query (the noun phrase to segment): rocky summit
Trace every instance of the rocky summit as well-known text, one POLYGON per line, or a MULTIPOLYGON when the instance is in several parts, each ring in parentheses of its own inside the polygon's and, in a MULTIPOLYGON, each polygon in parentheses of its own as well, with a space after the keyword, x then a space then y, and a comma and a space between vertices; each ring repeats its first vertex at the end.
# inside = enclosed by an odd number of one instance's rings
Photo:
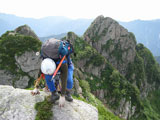
POLYGON ((40 39, 38 37, 31 28, 27 25, 22 25, 24 26, 21 26, 15 29, 14 32, 14 33, 18 33, 26 36, 31 36, 37 39, 40 39))
POLYGON ((132 33, 128 32, 128 30, 123 27, 116 21, 111 18, 102 16, 100 16, 95 19, 87 30, 84 34, 84 40, 86 41, 94 48, 103 56, 116 68, 124 75, 126 74, 127 70, 128 63, 133 62, 136 52, 135 53, 136 41, 134 36, 132 33))
MULTIPOLYGON (((37 112, 34 107, 37 102, 42 102, 46 96, 48 96, 49 95, 41 91, 40 94, 41 95, 32 96, 30 92, 32 92, 30 90, 18 89, 19 88, 16 89, 10 86, 6 86, 0 85, 0 120, 35 120, 35 115, 36 117, 37 112)), ((73 102, 66 102, 64 108, 60 108, 58 105, 54 105, 52 109, 53 115, 54 116, 50 119, 53 120, 98 120, 98 112, 96 108, 88 104, 78 100, 74 99, 73 102)))
POLYGON ((21 88, 25 88, 29 86, 29 82, 32 83, 34 79, 37 79, 41 61, 39 57, 41 56, 36 56, 36 52, 40 50, 41 45, 41 41, 38 38, 34 32, 29 26, 25 25, 17 28, 13 31, 9 31, 2 35, 0 39, 0 52, 1 50, 0 57, 0 84, 3 85, 11 85, 15 87, 21 88))

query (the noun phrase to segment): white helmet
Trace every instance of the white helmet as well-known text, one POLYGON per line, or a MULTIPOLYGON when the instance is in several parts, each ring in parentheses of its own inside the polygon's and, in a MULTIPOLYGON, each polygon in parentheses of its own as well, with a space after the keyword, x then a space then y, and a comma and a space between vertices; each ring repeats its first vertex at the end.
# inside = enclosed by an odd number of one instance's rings
POLYGON ((56 65, 54 61, 51 59, 49 58, 47 58, 43 60, 41 64, 41 69, 42 73, 49 75, 52 75, 56 69, 56 65))

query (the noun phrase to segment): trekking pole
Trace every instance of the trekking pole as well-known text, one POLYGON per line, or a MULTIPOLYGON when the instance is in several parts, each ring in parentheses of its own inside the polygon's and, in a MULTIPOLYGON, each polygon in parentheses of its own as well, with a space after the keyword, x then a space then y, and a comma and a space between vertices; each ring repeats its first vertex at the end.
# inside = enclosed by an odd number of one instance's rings
POLYGON ((66 56, 64 56, 60 62, 56 70, 53 75, 51 80, 53 80, 57 73, 63 62, 66 56))

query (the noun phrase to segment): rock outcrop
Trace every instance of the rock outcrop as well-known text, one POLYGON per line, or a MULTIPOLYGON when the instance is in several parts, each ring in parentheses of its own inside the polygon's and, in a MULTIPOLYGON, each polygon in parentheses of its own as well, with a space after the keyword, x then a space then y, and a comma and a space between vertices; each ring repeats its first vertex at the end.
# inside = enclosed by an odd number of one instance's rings
POLYGON ((103 16, 99 16, 94 20, 88 29, 84 34, 84 40, 86 41, 93 47, 103 56, 116 68, 118 69, 121 74, 126 75, 127 68, 129 63, 134 61, 134 58, 136 54, 135 49, 136 45, 136 41, 134 36, 133 34, 128 32, 127 29, 126 29, 120 25, 116 21, 111 18, 106 17, 105 19, 103 16))
POLYGON ((28 86, 28 82, 29 82, 31 77, 35 79, 37 79, 41 61, 39 57, 35 55, 37 54, 36 53, 32 51, 33 52, 26 52, 22 55, 18 57, 19 56, 15 56, 16 63, 15 63, 19 68, 20 69, 27 74, 25 75, 17 76, 13 74, 11 74, 11 73, 4 70, 0 70, 0 85, 11 85, 17 88, 26 88, 28 86), (14 82, 13 79, 16 79, 14 82))
POLYGON ((59 106, 58 105, 54 106, 52 110, 54 114, 53 119, 54 120, 98 120, 98 112, 96 108, 92 106, 81 101, 73 99, 75 100, 72 102, 67 102, 67 105, 66 103, 64 108, 59 108, 59 106))
POLYGON ((33 52, 28 52, 26 51, 25 53, 20 56, 15 56, 16 63, 19 67, 23 71, 29 74, 29 76, 35 78, 35 80, 38 76, 38 73, 40 69, 41 59, 40 60, 40 55, 38 56, 36 56, 36 53, 32 51, 33 52))
POLYGON ((11 85, 12 87, 13 83, 12 81, 15 77, 15 75, 11 74, 8 72, 4 70, 0 70, 0 85, 11 85))
MULTIPOLYGON (((49 95, 41 91, 40 95, 32 96, 30 92, 32 92, 30 90, 16 89, 10 86, 6 86, 0 85, 0 120, 34 120, 37 112, 34 108, 34 105, 38 102, 40 102, 44 100, 45 96, 49 95)), ((74 99, 74 101, 70 103, 71 102, 66 102, 65 107, 60 109, 58 105, 54 105, 52 109, 54 117, 53 115, 52 120, 98 120, 98 113, 96 108, 88 104, 81 101, 77 100, 74 99)))
POLYGON ((17 33, 27 36, 31 36, 35 38, 40 39, 38 37, 31 28, 27 25, 22 25, 24 26, 21 26, 15 29, 14 32, 17 33))
POLYGON ((9 45, 4 46, 3 44, 0 44, 1 51, 0 56, 7 56, 7 57, 0 59, 0 65, 4 66, 2 70, 0 67, 0 84, 3 85, 11 85, 15 87, 21 88, 25 88, 28 87, 29 83, 30 80, 37 79, 39 70, 40 68, 40 62, 41 64, 40 56, 36 56, 36 53, 39 49, 41 45, 41 43, 40 41, 34 32, 29 26, 25 25, 17 28, 13 31, 6 32, 4 35, 2 35, 1 39, 9 45), (11 46, 7 49, 9 50, 4 49, 8 46, 11 46), (10 52, 8 55, 8 51, 10 52))

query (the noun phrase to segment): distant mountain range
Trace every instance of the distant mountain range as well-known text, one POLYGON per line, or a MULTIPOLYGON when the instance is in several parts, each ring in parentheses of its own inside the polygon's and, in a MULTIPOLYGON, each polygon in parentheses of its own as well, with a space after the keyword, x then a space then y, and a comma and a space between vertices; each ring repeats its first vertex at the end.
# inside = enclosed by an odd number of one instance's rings
POLYGON ((53 34, 55 35, 70 32, 68 31, 72 31, 78 34, 78 35, 82 35, 84 32, 88 27, 92 21, 92 19, 79 19, 73 20, 65 17, 59 16, 46 17, 44 18, 38 19, 28 18, 18 17, 14 15, 8 14, 0 13, 0 36, 8 30, 12 30, 18 27, 18 26, 26 24, 30 26, 35 32, 39 37, 43 37, 53 35, 53 34))
MULTIPOLYGON (((18 27, 18 26, 26 24, 30 26, 40 38, 43 41, 51 37, 55 36, 59 38, 60 35, 62 37, 66 33, 70 31, 75 32, 76 34, 81 36, 86 30, 90 25, 93 20, 94 19, 78 19, 74 20, 64 17, 57 16, 47 17, 39 19, 28 18, 18 17, 17 16, 8 14, 0 13, 0 36, 8 30, 12 30, 18 27)), ((127 22, 121 22, 119 21, 120 24, 125 27, 129 31, 134 33, 136 37, 138 43, 143 43, 146 47, 150 49, 154 56, 160 56, 160 20, 152 20, 148 21, 136 20, 135 21, 127 22)))
POLYGON ((60 39, 66 36, 67 34, 68 33, 64 33, 56 35, 52 35, 45 37, 39 37, 39 39, 43 42, 44 42, 49 39, 52 38, 60 39))
POLYGON ((151 50, 154 56, 160 56, 160 19, 158 20, 153 20, 147 21, 137 20, 129 22, 119 22, 120 24, 129 30, 129 31, 134 33, 136 37, 138 43, 142 43, 148 48, 151 50))

